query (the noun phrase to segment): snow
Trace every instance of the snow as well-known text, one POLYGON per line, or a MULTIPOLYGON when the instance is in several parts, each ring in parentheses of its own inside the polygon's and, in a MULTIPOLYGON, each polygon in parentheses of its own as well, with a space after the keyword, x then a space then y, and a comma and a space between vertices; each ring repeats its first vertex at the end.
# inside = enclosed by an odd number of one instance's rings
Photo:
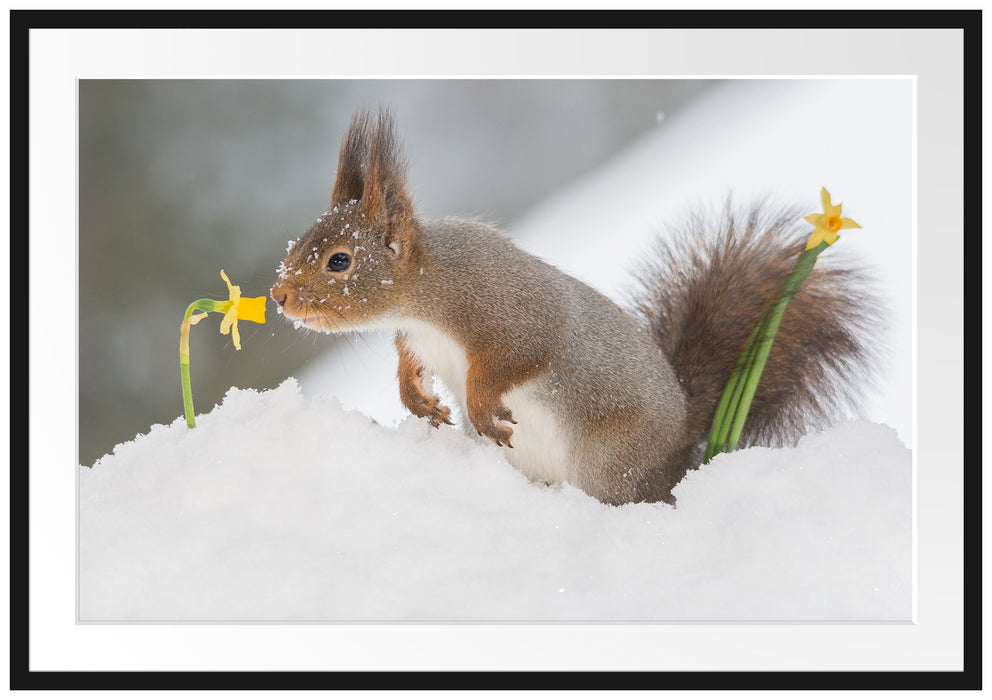
POLYGON ((395 351, 389 334, 351 335, 308 371, 268 392, 234 389, 190 431, 181 418, 136 437, 79 474, 79 617, 81 621, 346 621, 911 620, 913 611, 913 446, 914 442, 912 83, 907 80, 814 80, 806 81, 733 81, 691 107, 667 116, 646 139, 509 227, 517 243, 621 301, 631 265, 650 237, 697 204, 721 203, 730 191, 738 202, 763 194, 818 210, 822 185, 864 229, 843 235, 845 253, 874 263, 890 316, 881 379, 862 420, 843 422, 788 449, 754 448, 722 456, 686 477, 674 491, 679 503, 604 506, 573 487, 532 484, 494 449, 444 425, 438 431, 410 416, 397 399, 395 351), (604 245, 616 253, 616 265, 588 265, 587 257, 604 245))
POLYGON ((446 425, 437 430, 411 416, 396 428, 379 425, 357 411, 345 411, 335 399, 305 399, 296 380, 288 379, 274 391, 233 390, 190 431, 180 417, 170 426, 157 425, 80 473, 79 617, 84 621, 294 621, 909 620, 912 614, 912 459, 891 428, 865 421, 845 423, 787 449, 756 448, 720 456, 676 487, 677 507, 659 504, 604 505, 572 487, 533 484, 507 463, 499 452, 446 425))

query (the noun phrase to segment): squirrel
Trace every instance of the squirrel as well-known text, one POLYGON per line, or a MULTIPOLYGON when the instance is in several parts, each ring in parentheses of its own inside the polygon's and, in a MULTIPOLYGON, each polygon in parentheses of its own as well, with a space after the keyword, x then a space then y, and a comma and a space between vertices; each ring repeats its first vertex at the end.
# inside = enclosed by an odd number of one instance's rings
MULTIPOLYGON (((406 181, 407 164, 399 148, 394 119, 388 111, 359 110, 343 137, 329 209, 289 249, 270 293, 280 312, 299 327, 330 333, 383 329, 395 330, 400 398, 408 411, 435 426, 452 423, 452 413, 429 389, 432 376, 440 379, 457 400, 476 434, 502 448, 509 462, 535 482, 572 484, 604 503, 675 502, 672 490, 688 471, 699 467, 717 402, 739 356, 765 309, 775 300, 805 243, 794 211, 770 215, 758 205, 739 217, 730 212, 708 235, 697 221, 672 240, 658 240, 649 263, 636 275, 643 289, 629 312, 591 287, 524 251, 486 223, 454 218, 426 221, 416 216, 406 181)), ((837 409, 857 401, 875 346, 870 337, 878 321, 877 304, 865 290, 861 270, 816 266, 788 305, 751 407, 740 446, 792 444, 810 428, 826 425, 837 409)), ((590 257, 593 264, 610 264, 597 253, 590 257)))

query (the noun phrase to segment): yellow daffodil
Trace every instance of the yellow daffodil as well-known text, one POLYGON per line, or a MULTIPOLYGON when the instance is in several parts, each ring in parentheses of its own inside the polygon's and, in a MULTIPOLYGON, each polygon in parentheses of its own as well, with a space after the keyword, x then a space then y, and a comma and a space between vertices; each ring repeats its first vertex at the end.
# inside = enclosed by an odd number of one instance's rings
POLYGON ((229 290, 229 301, 218 304, 217 310, 226 313, 220 324, 220 332, 225 335, 232 332, 232 338, 236 349, 241 350, 237 320, 246 320, 261 323, 265 322, 264 314, 265 310, 266 296, 242 299, 240 287, 232 284, 223 270, 219 271, 229 290))
POLYGON ((232 284, 222 269, 221 275, 229 289, 229 300, 219 301, 211 299, 200 299, 189 305, 181 325, 180 344, 180 364, 185 414, 188 427, 195 428, 195 422, 189 372, 189 332, 191 327, 207 316, 209 312, 217 312, 225 314, 220 326, 221 334, 231 333, 236 349, 241 349, 237 320, 244 320, 265 324, 265 311, 266 297, 242 298, 240 287, 232 284), (197 315, 194 311, 204 312, 197 315))
POLYGON ((807 251, 825 241, 828 245, 832 245, 839 237, 837 232, 842 229, 851 228, 861 228, 859 224, 848 218, 841 218, 842 205, 832 205, 830 194, 825 188, 821 188, 821 201, 823 210, 823 214, 810 214, 804 219, 816 227, 809 239, 806 246, 807 251))

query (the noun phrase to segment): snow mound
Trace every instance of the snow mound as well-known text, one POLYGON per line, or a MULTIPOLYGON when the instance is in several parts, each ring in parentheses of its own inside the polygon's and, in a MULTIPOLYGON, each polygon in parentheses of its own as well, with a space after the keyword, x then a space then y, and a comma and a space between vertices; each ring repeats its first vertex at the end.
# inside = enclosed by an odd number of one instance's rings
POLYGON ((294 378, 269 391, 230 389, 222 403, 189 430, 182 418, 116 447, 114 453, 79 471, 79 616, 81 621, 360 621, 909 620, 912 616, 912 455, 889 427, 865 421, 842 424, 788 449, 753 448, 726 455, 689 474, 675 490, 678 506, 642 503, 610 508, 569 485, 552 487, 531 483, 495 450, 446 425, 437 431, 412 416, 397 427, 383 426, 327 397, 304 398, 294 378))

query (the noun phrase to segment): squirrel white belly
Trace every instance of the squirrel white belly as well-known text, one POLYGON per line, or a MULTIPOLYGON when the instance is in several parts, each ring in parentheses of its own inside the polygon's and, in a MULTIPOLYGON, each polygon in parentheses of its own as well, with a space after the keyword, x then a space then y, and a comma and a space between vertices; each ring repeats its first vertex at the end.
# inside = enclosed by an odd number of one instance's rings
MULTIPOLYGON (((659 243, 640 276, 645 289, 631 313, 590 287, 516 247, 497 230, 482 223, 457 219, 423 220, 415 216, 391 116, 359 112, 344 137, 329 210, 290 248, 270 294, 288 318, 316 330, 339 332, 386 327, 395 328, 400 399, 411 412, 436 426, 450 421, 451 411, 430 392, 430 377, 436 374, 461 404, 473 431, 501 448, 511 463, 536 482, 573 484, 606 504, 674 500, 671 491, 689 469, 698 467, 718 398, 750 333, 779 290, 805 243, 794 212, 772 215, 759 209, 728 217, 714 231, 688 230, 672 241, 659 243)), ((822 266, 815 268, 788 306, 752 406, 741 445, 794 442, 805 430, 828 423, 839 406, 854 403, 872 359, 870 330, 878 323, 877 304, 863 292, 858 271, 822 266)), ((599 251, 591 251, 591 264, 599 264, 599 251)))

